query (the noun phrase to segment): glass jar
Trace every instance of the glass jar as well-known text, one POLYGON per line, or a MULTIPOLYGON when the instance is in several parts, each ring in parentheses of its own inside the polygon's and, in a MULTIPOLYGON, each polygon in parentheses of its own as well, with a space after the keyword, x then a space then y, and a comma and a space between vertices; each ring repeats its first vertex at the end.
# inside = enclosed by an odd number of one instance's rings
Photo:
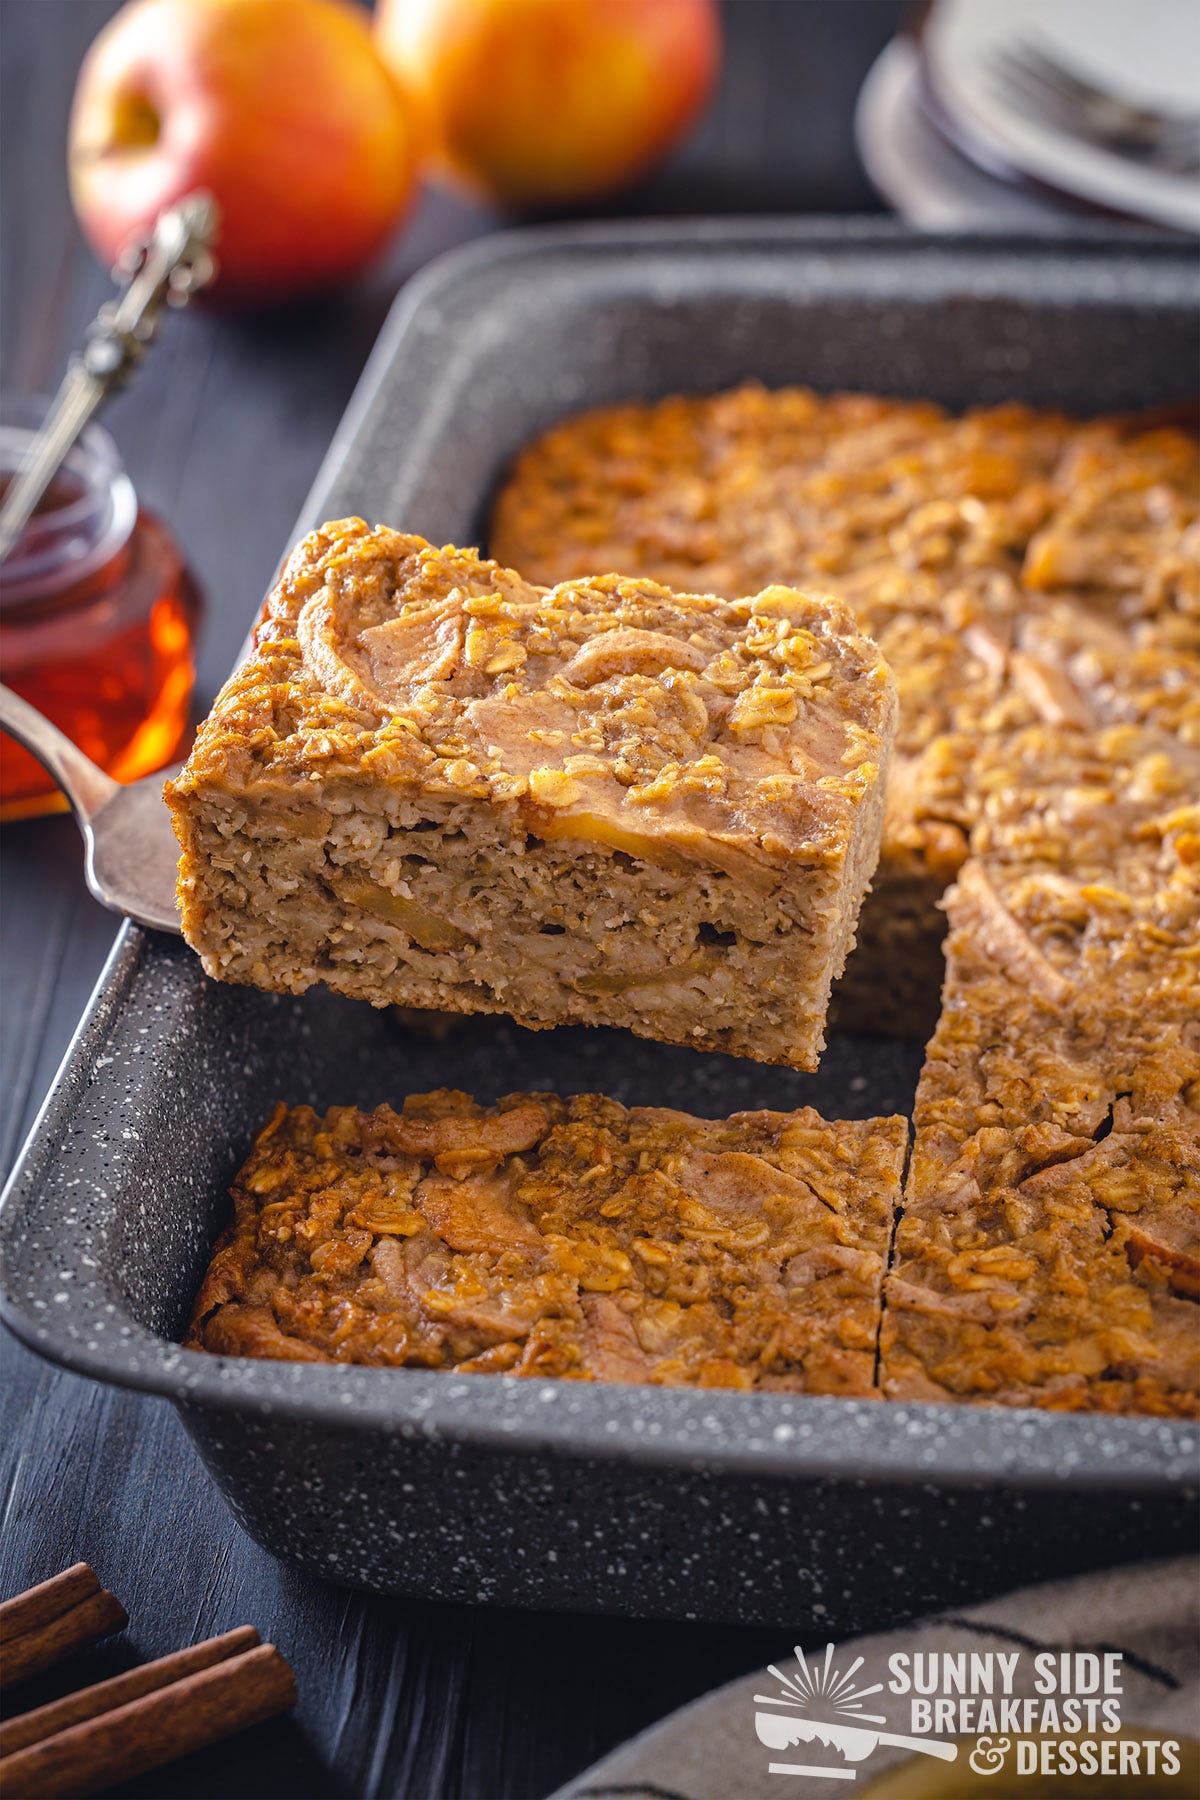
MULTIPOLYGON (((141 508, 110 435, 94 423, 85 429, 0 572, 0 678, 55 723, 90 757, 118 781, 132 781, 174 761, 186 735, 194 677, 193 637, 199 613, 199 592, 170 533, 158 518, 141 508)), ((35 759, 0 733, 0 819, 60 810, 67 804, 35 759)), ((0 401, 0 494, 7 490, 46 412, 45 401, 0 401)))

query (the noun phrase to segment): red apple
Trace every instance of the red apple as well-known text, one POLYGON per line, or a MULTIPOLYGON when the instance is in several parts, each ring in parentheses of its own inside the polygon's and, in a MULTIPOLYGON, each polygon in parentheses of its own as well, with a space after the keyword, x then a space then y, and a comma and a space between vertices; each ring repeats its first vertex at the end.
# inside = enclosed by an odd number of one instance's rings
POLYGON ((521 205, 566 201, 620 187, 651 167, 693 122, 709 94, 719 61, 720 31, 716 0, 379 0, 375 19, 378 43, 404 84, 421 104, 440 169, 493 201, 521 205))
POLYGON ((69 172, 73 203, 85 234, 100 257, 110 264, 133 233, 144 229, 159 210, 192 189, 208 189, 221 206, 217 292, 225 298, 256 303, 335 283, 358 270, 385 243, 413 193, 417 163, 411 109, 373 44, 366 15, 346 0, 131 0, 100 33, 85 58, 77 85, 69 132, 69 172))

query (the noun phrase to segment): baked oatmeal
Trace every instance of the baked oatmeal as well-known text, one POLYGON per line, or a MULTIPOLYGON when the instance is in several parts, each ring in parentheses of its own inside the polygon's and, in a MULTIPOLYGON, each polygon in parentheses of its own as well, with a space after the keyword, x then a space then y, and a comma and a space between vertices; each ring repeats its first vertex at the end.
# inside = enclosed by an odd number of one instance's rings
POLYGON ((735 601, 675 594, 649 580, 608 576, 543 590, 468 550, 444 549, 354 520, 325 526, 298 546, 267 603, 251 657, 224 688, 181 776, 167 788, 182 851, 179 886, 184 932, 213 976, 296 993, 316 982, 369 1001, 456 1012, 507 1012, 531 1027, 577 1021, 626 1027, 644 1036, 811 1070, 818 1060, 831 981, 841 972, 878 851, 896 697, 884 663, 838 601, 812 601, 781 585, 735 601))
MULTIPOLYGON (((611 409, 562 424, 521 456, 497 506, 492 549, 534 581, 664 582, 729 598, 781 581, 840 597, 895 668, 901 706, 878 872, 838 998, 842 1020, 905 1031, 936 1022, 919 1085, 902 1206, 895 1202, 907 1135, 900 1120, 845 1127, 804 1114, 805 1169, 737 1132, 793 1134, 765 1113, 709 1125, 602 1101, 515 1097, 503 1108, 542 1107, 546 1133, 503 1165, 502 1200, 532 1226, 525 1260, 470 1270, 463 1293, 490 1306, 512 1280, 529 1330, 486 1341, 465 1331, 430 1344, 423 1306, 448 1283, 439 1258, 476 1254, 468 1235, 492 1204, 493 1187, 457 1181, 459 1243, 413 1201, 417 1286, 384 1280, 395 1258, 341 1202, 348 1167, 379 1164, 374 1118, 332 1113, 319 1151, 313 1114, 280 1114, 256 1156, 289 1192, 278 1236, 244 1176, 235 1224, 210 1274, 193 1341, 212 1349, 659 1380, 701 1380, 913 1399, 1195 1416, 1200 1410, 1200 491, 1193 436, 1115 419, 1084 424, 1014 406, 953 418, 932 405, 748 388, 724 396, 611 409), (622 1262, 611 1313, 577 1275, 573 1300, 528 1261, 594 1243, 592 1201, 622 1262), (759 1214, 739 1211, 746 1189, 720 1171, 755 1163, 799 1178, 827 1210, 797 1253, 782 1223, 780 1174, 755 1176, 774 1197, 759 1214), (640 1173, 687 1192, 645 1215, 640 1173), (304 1260, 314 1258, 359 1257, 323 1286, 304 1260), (546 1209, 521 1186, 527 1166, 555 1187, 546 1209), (694 1235, 691 1206, 716 1216, 719 1237, 694 1235), (421 1341, 421 1353, 372 1354, 373 1330, 389 1345, 421 1341), (689 1295, 699 1257, 710 1312, 689 1295), (552 1146, 575 1130, 574 1163, 552 1146)), ((486 1138, 494 1119, 456 1095, 409 1103, 416 1116, 445 1109, 486 1138)), ((427 1159, 403 1175, 412 1196, 427 1178, 427 1159)))
POLYGON ((1200 748, 1200 470, 1194 433, 1124 420, 1079 421, 1013 404, 954 416, 930 403, 750 386, 726 394, 613 407, 564 421, 520 454, 494 510, 490 549, 533 581, 556 581, 602 569, 721 594, 742 593, 778 579, 845 599, 894 671, 901 711, 881 858, 836 1006, 843 1022, 906 1032, 933 1026, 942 923, 937 900, 965 859, 978 797, 960 783, 949 808, 942 793, 947 734, 970 743, 1022 726, 1083 729, 1136 720, 1200 748))
POLYGON ((1009 1405, 1196 1416, 1200 1391, 1200 1339, 1196 1308, 1200 1198, 1200 1131, 1143 1120, 1134 1123, 1118 1109, 1112 1132, 1081 1150, 1050 1129, 1025 1128, 1006 1143, 1004 1161, 1021 1162, 1031 1172, 1009 1184, 972 1180, 920 1162, 920 1142, 897 1233, 881 1336, 883 1393, 889 1398, 997 1402, 1009 1405))
POLYGON ((222 1354, 635 1382, 861 1395, 873 1392, 882 1275, 903 1169, 907 1128, 901 1117, 828 1125, 812 1112, 747 1112, 714 1122, 659 1108, 626 1108, 599 1095, 514 1094, 485 1109, 459 1092, 440 1091, 367 1112, 277 1107, 234 1185, 235 1218, 218 1246, 196 1303, 188 1346, 222 1354))
POLYGON ((950 921, 942 1014, 928 1051, 914 1110, 915 1143, 887 1285, 881 1345, 882 1390, 894 1398, 992 1399, 1006 1404, 1194 1414, 1200 1401, 1200 935, 1200 757, 1139 726, 1091 734, 1030 731, 976 752, 974 773, 982 798, 970 859, 945 899, 950 921))
POLYGON ((552 580, 600 566, 724 592, 778 576, 843 597, 892 663, 902 704, 879 867, 836 1006, 841 1020, 906 1031, 935 1017, 944 909, 950 920, 940 1012, 917 1093, 912 1160, 885 1293, 880 1380, 887 1396, 1193 1413, 1200 1402, 1196 1298, 1200 1267, 1200 486, 1194 434, 1120 419, 1085 424, 1011 405, 954 418, 931 404, 747 387, 726 395, 614 408, 565 422, 522 453, 495 509, 492 548, 535 579, 552 580))

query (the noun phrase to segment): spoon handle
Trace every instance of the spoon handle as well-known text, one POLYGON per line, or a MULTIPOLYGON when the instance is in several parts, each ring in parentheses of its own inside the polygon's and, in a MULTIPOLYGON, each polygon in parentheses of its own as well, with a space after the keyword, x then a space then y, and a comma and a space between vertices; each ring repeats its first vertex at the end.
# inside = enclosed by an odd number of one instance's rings
POLYGON ((194 292, 212 279, 216 265, 211 248, 219 222, 219 211, 211 195, 197 190, 159 214, 148 237, 130 244, 113 274, 127 279, 118 298, 104 304, 90 327, 82 350, 73 357, 44 424, 0 505, 0 563, 11 554, 24 528, 86 424, 109 396, 128 379, 156 334, 163 306, 182 306, 194 292))
POLYGON ((0 684, 0 726, 28 750, 55 779, 69 800, 73 810, 81 822, 89 821, 118 790, 119 785, 85 755, 65 734, 34 707, 6 686, 0 684))

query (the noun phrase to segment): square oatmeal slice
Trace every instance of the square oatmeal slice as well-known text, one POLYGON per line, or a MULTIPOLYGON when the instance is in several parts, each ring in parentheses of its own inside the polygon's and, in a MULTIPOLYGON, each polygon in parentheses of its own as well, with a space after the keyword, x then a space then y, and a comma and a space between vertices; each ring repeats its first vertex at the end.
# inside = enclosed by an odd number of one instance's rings
POLYGON ((381 1005, 509 1014, 533 1028, 576 1022, 626 1027, 642 1036, 811 1070, 822 1048, 828 995, 853 941, 859 906, 877 860, 896 700, 887 667, 841 605, 776 587, 742 601, 676 594, 649 580, 606 577, 541 589, 479 556, 352 520, 322 527, 298 546, 266 604, 251 657, 226 685, 169 797, 182 850, 179 886, 184 933, 213 976, 296 993, 316 982, 381 1005))
POLYGON ((224 1354, 602 1380, 865 1395, 873 1391, 882 1279, 903 1169, 908 1130, 901 1117, 829 1124, 813 1112, 747 1112, 707 1121, 668 1109, 623 1106, 600 1095, 513 1094, 486 1109, 461 1092, 442 1090, 373 1111, 277 1107, 234 1184, 235 1216, 214 1254, 195 1307, 188 1346, 224 1354))

